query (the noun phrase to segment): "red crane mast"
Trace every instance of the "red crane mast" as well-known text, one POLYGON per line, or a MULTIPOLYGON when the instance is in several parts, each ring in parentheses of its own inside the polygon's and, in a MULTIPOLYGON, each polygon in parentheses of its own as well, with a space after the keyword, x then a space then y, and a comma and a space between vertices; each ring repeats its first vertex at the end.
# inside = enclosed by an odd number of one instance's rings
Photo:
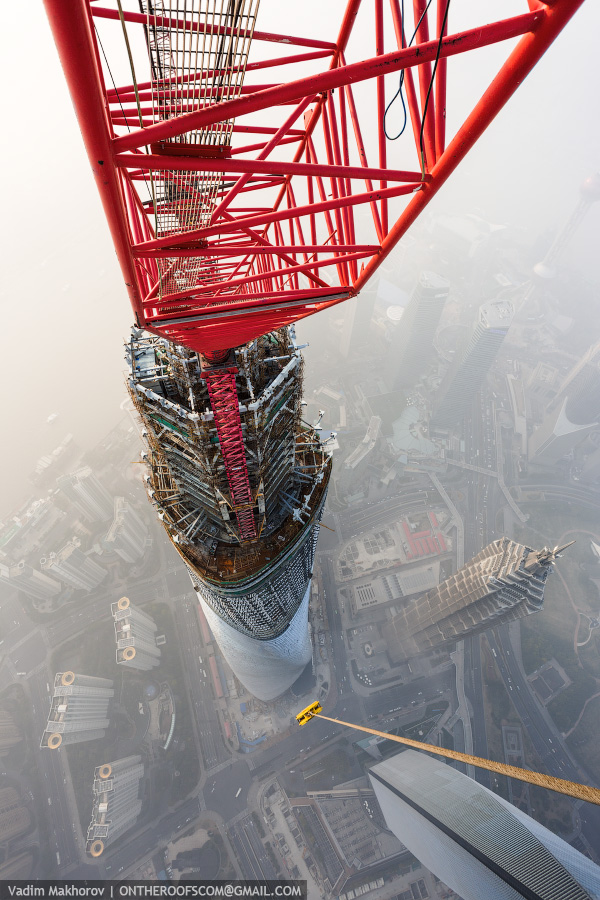
POLYGON ((118 0, 44 0, 45 5, 138 326, 201 353, 240 534, 245 541, 257 540, 230 349, 358 294, 559 34, 584 0, 528 0, 519 15, 488 22, 487 4, 475 4, 479 19, 468 29, 452 32, 452 15, 463 12, 460 0, 358 0, 351 0, 341 9, 337 39, 310 38, 259 30, 258 0, 139 0, 139 4, 118 0), (500 44, 509 48, 495 76, 462 122, 455 125, 451 60, 500 44), (399 83, 406 128, 401 151, 386 135, 387 104, 399 83), (265 83, 282 66, 287 79, 265 83))

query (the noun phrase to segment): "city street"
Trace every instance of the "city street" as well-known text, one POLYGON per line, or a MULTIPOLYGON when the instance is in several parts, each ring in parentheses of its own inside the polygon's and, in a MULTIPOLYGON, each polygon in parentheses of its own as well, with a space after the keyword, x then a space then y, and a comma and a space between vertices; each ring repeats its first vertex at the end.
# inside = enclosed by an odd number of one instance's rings
POLYGON ((237 816, 246 809, 248 792, 252 781, 252 777, 246 760, 232 760, 230 765, 215 774, 208 774, 203 792, 206 808, 216 811, 226 823, 237 816))
POLYGON ((192 708, 195 716, 197 733, 205 769, 210 769, 229 759, 231 755, 224 745, 223 740, 222 727, 215 703, 213 687, 208 660, 208 652, 202 643, 201 632, 196 608, 198 601, 190 586, 188 573, 184 571, 187 582, 186 586, 187 594, 173 605, 172 609, 176 624, 179 647, 192 708))
POLYGON ((276 872, 257 831, 256 826, 250 816, 246 816, 234 825, 229 826, 227 833, 233 847, 240 862, 244 876, 250 880, 276 880, 276 872))
POLYGON ((108 848, 102 858, 107 878, 114 879, 140 859, 156 850, 162 843, 166 843, 172 836, 197 820, 200 811, 197 799, 192 797, 175 810, 164 815, 156 824, 144 829, 129 840, 125 837, 112 847, 108 848))

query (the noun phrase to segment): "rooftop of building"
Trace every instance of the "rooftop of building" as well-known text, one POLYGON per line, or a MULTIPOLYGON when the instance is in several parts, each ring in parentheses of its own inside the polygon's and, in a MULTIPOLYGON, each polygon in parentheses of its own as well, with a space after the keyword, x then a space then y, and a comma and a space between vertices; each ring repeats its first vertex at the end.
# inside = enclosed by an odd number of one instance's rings
POLYGON ((487 328, 492 330, 497 329, 507 329, 511 323, 514 312, 514 305, 508 300, 493 300, 483 304, 480 308, 479 315, 481 323, 487 328))

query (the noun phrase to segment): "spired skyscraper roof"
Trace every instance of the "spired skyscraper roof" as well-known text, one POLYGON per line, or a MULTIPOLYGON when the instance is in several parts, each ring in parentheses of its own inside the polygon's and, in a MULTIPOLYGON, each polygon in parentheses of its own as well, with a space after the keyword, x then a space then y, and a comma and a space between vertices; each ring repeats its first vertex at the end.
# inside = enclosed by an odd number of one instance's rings
POLYGON ((411 658, 423 652, 480 632, 490 627, 525 616, 542 609, 545 584, 556 558, 565 547, 537 551, 507 538, 500 538, 487 546, 469 562, 435 588, 418 597, 392 620, 388 632, 388 651, 394 660, 411 658))
POLYGON ((587 900, 600 897, 600 868, 564 841, 521 811, 473 780, 445 764, 415 750, 408 750, 372 767, 369 773, 373 787, 389 828, 406 847, 439 878, 466 900, 587 900))

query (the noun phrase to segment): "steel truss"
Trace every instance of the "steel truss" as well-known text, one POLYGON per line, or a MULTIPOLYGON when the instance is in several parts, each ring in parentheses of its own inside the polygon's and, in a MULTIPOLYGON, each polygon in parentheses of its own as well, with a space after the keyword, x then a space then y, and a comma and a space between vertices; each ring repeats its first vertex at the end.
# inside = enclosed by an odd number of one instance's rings
POLYGON ((249 480, 235 379, 236 368, 221 369, 217 368, 204 373, 228 481, 233 509, 235 513, 242 542, 257 540, 257 532, 253 509, 254 503, 249 480))
MULTIPOLYGON (((120 0, 109 9, 87 0, 44 0, 138 325, 200 351, 230 348, 358 294, 560 32, 584 0, 527 0, 522 14, 451 34, 452 14, 461 1, 390 0, 384 16, 384 0, 348 0, 336 42, 255 31, 240 33, 258 46, 267 43, 278 53, 249 63, 232 99, 222 100, 222 80, 238 77, 242 62, 153 81, 143 37, 144 30, 179 40, 190 34, 232 36, 233 28, 189 11, 201 3, 180 3, 178 17, 122 10, 120 0), (446 137, 446 110, 452 110, 447 78, 449 59, 516 38, 520 39, 449 143, 446 137), (147 203, 140 189, 180 177, 193 194, 193 181, 215 175, 220 179, 214 202, 198 227, 187 226, 157 235, 156 218, 174 203, 181 223, 191 195, 147 203), (408 169, 394 166, 395 146, 385 139, 385 77, 403 72, 413 166, 408 169), (111 86, 95 26, 129 35, 126 45, 134 74, 133 83, 111 86), (375 50, 371 56, 350 62, 355 24, 368 6, 372 34, 360 37, 375 50), (232 143, 217 148, 185 142, 192 131, 207 133, 228 126, 232 143), (283 83, 254 83, 252 79, 284 65, 299 76, 283 83), (164 275, 167 267, 179 267, 186 285, 180 290, 164 275), (185 79, 186 90, 169 103, 166 91, 185 79), (360 104, 355 94, 358 85, 370 92, 369 102, 360 104), (147 59, 135 58, 142 46, 147 59)), ((143 5, 164 10, 168 2, 143 5)))
MULTIPOLYGON (((112 9, 88 0, 44 0, 138 326, 212 357, 358 294, 555 39, 584 0, 523 0, 524 13, 451 34, 449 27, 450 0, 389 0, 389 11, 382 0, 348 0, 335 42, 255 30, 257 0, 180 0, 172 13, 170 0, 143 0, 133 12, 131 0, 112 0, 112 9), (447 143, 448 60, 518 37, 518 42, 467 117, 447 143), (409 167, 393 163, 400 155, 386 136, 386 76, 403 77, 409 167), (111 49, 120 36, 122 54, 113 70, 131 72, 131 83, 115 84, 98 34, 112 26, 111 49), (195 69, 185 48, 215 39, 220 49, 195 69), (252 80, 282 65, 297 75, 282 83, 257 83, 252 80), (253 59, 250 49, 267 43, 277 51, 273 57, 253 59), (371 34, 354 33, 366 9, 371 34), (371 39, 372 55, 350 62, 346 56, 363 52, 371 39)), ((205 373, 241 541, 258 539, 233 373, 208 369, 205 373)))

